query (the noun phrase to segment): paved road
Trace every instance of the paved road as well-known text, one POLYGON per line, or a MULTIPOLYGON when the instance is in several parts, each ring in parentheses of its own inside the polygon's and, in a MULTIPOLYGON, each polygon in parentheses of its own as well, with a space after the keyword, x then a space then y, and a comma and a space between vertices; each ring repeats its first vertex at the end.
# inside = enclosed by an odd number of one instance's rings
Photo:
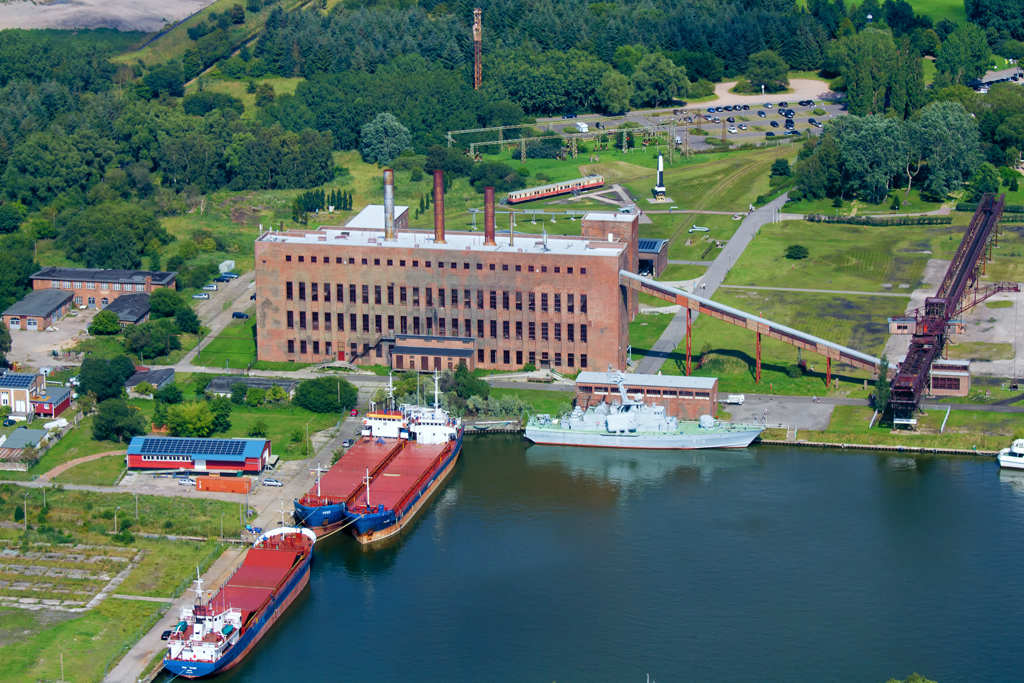
POLYGON ((708 266, 712 265, 715 261, 699 261, 677 260, 670 260, 667 262, 671 265, 695 265, 708 266))
POLYGON ((223 331, 233 320, 232 316, 233 312, 243 312, 256 304, 248 298, 255 292, 254 281, 254 273, 250 271, 228 283, 221 285, 219 291, 211 293, 211 299, 200 302, 196 309, 202 324, 210 329, 209 334, 204 337, 197 346, 186 354, 173 366, 176 372, 193 372, 198 371, 191 363, 200 353, 203 346, 223 331))
POLYGON ((909 298, 911 293, 909 289, 904 293, 888 292, 871 292, 842 290, 808 289, 777 287, 755 286, 727 285, 720 285, 720 287, 728 289, 780 291, 791 292, 819 293, 843 295, 858 295, 909 298))
MULTIPOLYGON (((787 193, 751 213, 744 219, 734 235, 726 244, 698 284, 696 293, 703 298, 710 299, 757 232, 762 226, 772 221, 773 217, 783 206, 789 197, 787 193)), ((676 314, 663 334, 650 351, 638 364, 636 373, 656 374, 669 356, 685 338, 686 330, 686 312, 684 308, 676 314)))

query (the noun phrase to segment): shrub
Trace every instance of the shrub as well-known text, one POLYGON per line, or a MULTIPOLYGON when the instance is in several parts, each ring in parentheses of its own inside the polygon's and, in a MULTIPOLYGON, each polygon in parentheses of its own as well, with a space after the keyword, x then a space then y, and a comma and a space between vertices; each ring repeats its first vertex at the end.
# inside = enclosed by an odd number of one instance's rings
POLYGON ((793 260, 799 260, 807 258, 809 256, 809 252, 807 248, 801 245, 789 245, 785 251, 785 258, 793 260))
POLYGON ((813 214, 806 215, 806 220, 813 222, 837 224, 877 226, 882 227, 914 225, 947 225, 952 223, 953 218, 948 216, 930 216, 880 217, 867 216, 861 217, 833 216, 813 214))
POLYGON ((794 379, 802 377, 803 373, 802 368, 797 364, 791 364, 786 367, 786 372, 789 377, 794 379))
POLYGON ((129 545, 135 542, 135 537, 127 528, 122 530, 117 534, 111 537, 116 543, 124 545, 129 545))
POLYGON ((253 423, 248 429, 247 434, 250 437, 266 438, 268 429, 266 422, 261 418, 253 423))
POLYGON ((322 413, 346 411, 355 406, 358 399, 358 389, 347 381, 339 378, 318 378, 301 382, 296 391, 294 403, 313 412, 322 413))

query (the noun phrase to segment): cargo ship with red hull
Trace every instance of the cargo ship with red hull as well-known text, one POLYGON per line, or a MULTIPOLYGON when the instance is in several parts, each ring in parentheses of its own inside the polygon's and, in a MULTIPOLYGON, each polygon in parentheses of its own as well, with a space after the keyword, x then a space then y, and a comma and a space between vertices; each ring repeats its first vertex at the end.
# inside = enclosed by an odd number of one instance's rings
POLYGON ((167 640, 164 667, 175 676, 192 679, 223 672, 238 664, 285 611, 309 581, 309 566, 316 537, 309 529, 282 527, 263 533, 248 551, 242 564, 214 596, 204 603, 201 577, 196 580, 196 603, 181 608, 179 621, 167 640))
POLYGON ((435 402, 433 407, 407 405, 395 406, 393 397, 389 396, 390 406, 381 411, 371 410, 364 420, 361 439, 328 471, 320 476, 307 494, 295 501, 295 519, 322 537, 344 529, 362 544, 375 543, 397 534, 412 520, 453 469, 461 451, 464 429, 461 419, 452 416, 440 406, 439 378, 435 377, 435 402))

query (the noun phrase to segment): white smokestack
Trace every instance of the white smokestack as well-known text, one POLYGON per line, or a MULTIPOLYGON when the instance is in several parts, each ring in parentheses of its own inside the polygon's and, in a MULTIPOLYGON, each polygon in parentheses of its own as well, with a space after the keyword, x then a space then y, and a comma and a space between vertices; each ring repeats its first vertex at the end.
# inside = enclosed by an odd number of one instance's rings
POLYGON ((385 224, 385 240, 396 240, 395 225, 394 183, 394 172, 390 169, 385 169, 383 173, 384 185, 384 202, 385 224))

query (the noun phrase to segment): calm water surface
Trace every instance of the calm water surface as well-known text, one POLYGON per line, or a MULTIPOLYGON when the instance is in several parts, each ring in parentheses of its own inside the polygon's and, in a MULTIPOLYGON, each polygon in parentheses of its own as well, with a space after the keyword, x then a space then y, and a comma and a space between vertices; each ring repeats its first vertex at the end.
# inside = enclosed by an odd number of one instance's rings
POLYGON ((992 460, 911 460, 872 454, 763 447, 737 452, 672 453, 588 450, 527 445, 516 437, 467 437, 463 458, 446 487, 414 525, 388 548, 365 551, 347 537, 332 537, 317 546, 309 588, 239 667, 219 679, 232 682, 537 682, 654 681, 878 682, 917 671, 941 682, 1024 680, 1016 643, 1024 624, 1024 482, 1001 474, 992 460))

